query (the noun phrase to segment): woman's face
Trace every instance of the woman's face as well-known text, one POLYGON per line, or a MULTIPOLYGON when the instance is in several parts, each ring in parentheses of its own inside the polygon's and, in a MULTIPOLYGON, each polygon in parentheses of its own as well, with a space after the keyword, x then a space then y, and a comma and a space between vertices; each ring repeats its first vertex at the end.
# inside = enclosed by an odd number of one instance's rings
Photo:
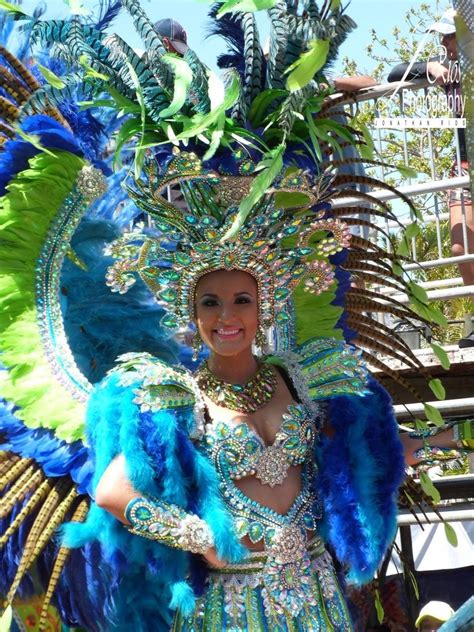
POLYGON ((258 292, 256 280, 249 274, 243 271, 234 271, 218 270, 207 274, 200 279, 196 287, 195 300, 196 323, 202 340, 214 353, 224 356, 234 356, 251 347, 255 337, 258 325, 258 292))

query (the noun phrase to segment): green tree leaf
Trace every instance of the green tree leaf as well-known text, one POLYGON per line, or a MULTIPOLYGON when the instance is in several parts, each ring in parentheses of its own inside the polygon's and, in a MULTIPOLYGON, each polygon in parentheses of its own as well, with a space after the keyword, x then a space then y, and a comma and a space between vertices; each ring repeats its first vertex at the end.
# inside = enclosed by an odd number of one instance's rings
POLYGON ((406 226, 405 231, 405 235, 407 239, 413 239, 419 235, 421 231, 419 225, 416 221, 406 226))
POLYGON ((431 347, 434 353, 439 360, 441 365, 444 370, 449 370, 450 366, 450 361, 446 352, 443 348, 435 343, 431 343, 431 347))
POLYGON ((398 255, 402 257, 408 257, 410 253, 410 245, 408 241, 404 235, 400 240, 397 246, 396 253, 398 255))
POLYGON ((447 319, 441 311, 437 308, 432 305, 429 305, 423 302, 418 300, 415 296, 410 296, 411 306, 416 313, 426 319, 443 327, 447 327, 448 323, 447 319))
POLYGON ((392 271, 394 275, 399 276, 401 277, 403 274, 403 269, 399 263, 395 261, 392 264, 392 271))
POLYGON ((275 6, 277 0, 225 0, 222 4, 217 14, 218 18, 229 12, 254 12, 262 10, 267 10, 275 6))
POLYGON ((380 593, 378 589, 375 589, 374 594, 374 602, 376 610, 377 615, 377 619, 379 623, 382 623, 384 619, 385 615, 384 609, 381 600, 380 593))
POLYGON ((438 400, 445 400, 446 398, 446 392, 444 387, 440 379, 436 378, 437 379, 431 379, 429 382, 429 386, 432 391, 438 400))
POLYGON ((417 418, 417 419, 414 420, 415 427, 417 431, 426 429, 428 428, 428 424, 427 421, 423 420, 417 418))
POLYGON ((418 171, 414 168, 405 164, 401 163, 396 164, 397 169, 402 176, 406 178, 415 179, 418 177, 418 171))
POLYGON ((315 74, 321 69, 326 61, 329 50, 329 40, 313 40, 309 42, 309 50, 301 54, 300 56, 285 72, 289 74, 286 84, 291 93, 301 89, 305 86, 313 79, 315 74))
POLYGON ((409 292, 419 301, 427 305, 429 302, 428 296, 426 290, 416 283, 417 282, 409 281, 408 286, 409 292))
POLYGON ((434 485, 432 481, 426 472, 420 472, 420 483, 423 490, 426 494, 432 498, 434 504, 438 504, 441 500, 439 492, 434 485))
POLYGON ((424 406, 424 411, 426 416, 428 420, 435 424, 435 425, 440 426, 444 425, 444 421, 438 409, 431 405, 426 403, 424 406))
POLYGON ((446 522, 444 522, 444 526, 446 537, 448 541, 453 547, 457 547, 458 545, 458 540, 457 535, 454 529, 450 523, 446 522))

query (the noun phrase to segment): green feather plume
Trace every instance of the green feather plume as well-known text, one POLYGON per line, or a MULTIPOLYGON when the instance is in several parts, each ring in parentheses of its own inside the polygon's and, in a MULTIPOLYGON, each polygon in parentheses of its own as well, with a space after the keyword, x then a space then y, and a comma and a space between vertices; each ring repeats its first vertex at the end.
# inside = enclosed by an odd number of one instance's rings
POLYGON ((53 219, 73 187, 80 169, 84 166, 84 161, 75 155, 60 151, 53 153, 41 153, 31 159, 29 168, 17 175, 8 186, 8 193, 0 199, 0 267, 2 272, 0 279, 0 347, 4 350, 0 357, 0 361, 9 370, 1 372, 0 387, 3 397, 21 407, 16 414, 30 427, 44 427, 54 430, 59 438, 69 441, 83 438, 84 404, 72 398, 71 392, 64 387, 53 373, 46 356, 38 323, 35 282, 38 260, 53 219))

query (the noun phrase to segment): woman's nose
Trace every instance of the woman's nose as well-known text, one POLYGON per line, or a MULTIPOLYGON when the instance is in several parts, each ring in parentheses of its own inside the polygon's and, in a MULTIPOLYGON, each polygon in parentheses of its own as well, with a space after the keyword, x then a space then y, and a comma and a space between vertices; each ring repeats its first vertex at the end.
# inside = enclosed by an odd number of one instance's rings
POLYGON ((232 303, 223 303, 222 306, 220 314, 220 319, 224 322, 226 322, 232 319, 235 313, 234 304, 232 303))

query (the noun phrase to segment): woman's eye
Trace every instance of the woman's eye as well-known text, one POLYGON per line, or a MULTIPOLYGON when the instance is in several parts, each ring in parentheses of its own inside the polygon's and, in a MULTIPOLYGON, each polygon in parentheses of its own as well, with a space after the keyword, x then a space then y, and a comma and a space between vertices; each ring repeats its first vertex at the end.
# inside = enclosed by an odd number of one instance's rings
POLYGON ((208 307, 216 306, 217 305, 217 301, 214 299, 206 299, 201 302, 202 307, 203 306, 208 307))
POLYGON ((244 304, 252 302, 250 301, 252 300, 248 297, 238 297, 235 302, 237 304, 244 304))

